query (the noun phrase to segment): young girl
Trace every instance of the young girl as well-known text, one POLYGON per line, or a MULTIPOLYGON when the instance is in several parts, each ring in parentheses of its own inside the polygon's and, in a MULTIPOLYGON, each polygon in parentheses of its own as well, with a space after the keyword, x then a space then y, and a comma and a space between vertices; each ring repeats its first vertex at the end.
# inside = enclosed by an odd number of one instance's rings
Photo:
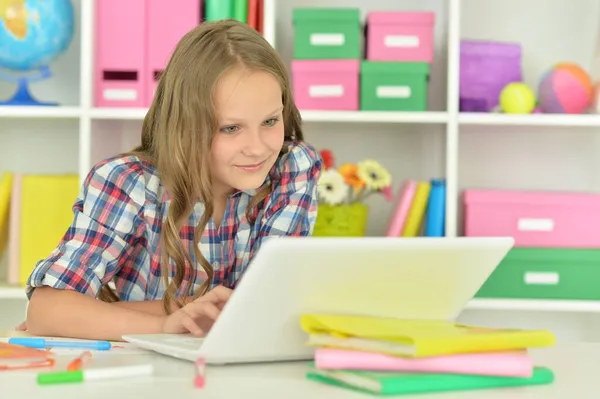
POLYGON ((202 24, 182 38, 160 79, 154 100, 143 123, 141 145, 130 153, 104 160, 93 167, 74 206, 75 219, 57 248, 46 258, 37 263, 29 279, 26 290, 30 300, 25 328, 32 334, 118 340, 126 333, 191 333, 200 337, 207 332, 264 240, 274 236, 306 236, 312 234, 317 212, 316 185, 322 166, 318 153, 303 141, 299 113, 294 103, 285 66, 273 48, 254 29, 236 21, 220 21, 202 24), (108 282, 113 282, 117 291, 109 289, 108 282))

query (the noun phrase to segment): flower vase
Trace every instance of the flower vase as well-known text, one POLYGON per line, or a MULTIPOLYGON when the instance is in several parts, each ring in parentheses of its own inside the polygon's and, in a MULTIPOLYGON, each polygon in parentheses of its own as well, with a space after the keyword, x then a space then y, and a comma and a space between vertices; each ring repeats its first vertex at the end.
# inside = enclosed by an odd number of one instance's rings
POLYGON ((356 203, 352 204, 331 206, 333 205, 320 204, 318 208, 317 218, 314 230, 313 236, 330 237, 356 237, 365 236, 368 216, 368 207, 361 203, 356 203))

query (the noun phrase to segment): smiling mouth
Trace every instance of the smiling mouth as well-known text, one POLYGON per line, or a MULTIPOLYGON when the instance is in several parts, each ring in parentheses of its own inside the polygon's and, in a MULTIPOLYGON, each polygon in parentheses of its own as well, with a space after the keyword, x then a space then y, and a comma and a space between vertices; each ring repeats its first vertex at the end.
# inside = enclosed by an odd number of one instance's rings
POLYGON ((256 172, 262 169, 266 161, 262 161, 262 162, 256 164, 246 165, 236 165, 236 167, 242 170, 249 172, 256 172))

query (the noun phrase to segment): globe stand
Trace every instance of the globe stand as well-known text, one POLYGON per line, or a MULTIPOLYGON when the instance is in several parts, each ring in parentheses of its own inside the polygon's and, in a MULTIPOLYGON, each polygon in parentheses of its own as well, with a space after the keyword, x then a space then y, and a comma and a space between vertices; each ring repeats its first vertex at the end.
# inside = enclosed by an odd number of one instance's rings
POLYGON ((46 79, 52 76, 52 74, 48 66, 44 66, 39 69, 39 76, 35 77, 18 77, 16 78, 8 75, 0 74, 0 79, 17 83, 17 89, 13 97, 6 101, 0 101, 0 106, 57 106, 58 102, 41 102, 33 97, 29 90, 29 83, 46 79))

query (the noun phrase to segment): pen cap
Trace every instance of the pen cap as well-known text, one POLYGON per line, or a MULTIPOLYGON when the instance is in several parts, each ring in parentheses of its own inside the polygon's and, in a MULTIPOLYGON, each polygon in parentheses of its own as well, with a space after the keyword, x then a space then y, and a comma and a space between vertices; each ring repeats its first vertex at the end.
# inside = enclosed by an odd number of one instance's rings
POLYGON ((66 371, 54 372, 42 373, 38 374, 37 380, 38 384, 43 385, 53 384, 68 383, 82 382, 84 379, 84 375, 82 369, 77 371, 66 371))
POLYGON ((45 348, 45 340, 42 338, 31 338, 11 337, 13 338, 9 338, 8 343, 32 348, 43 349, 45 348))

